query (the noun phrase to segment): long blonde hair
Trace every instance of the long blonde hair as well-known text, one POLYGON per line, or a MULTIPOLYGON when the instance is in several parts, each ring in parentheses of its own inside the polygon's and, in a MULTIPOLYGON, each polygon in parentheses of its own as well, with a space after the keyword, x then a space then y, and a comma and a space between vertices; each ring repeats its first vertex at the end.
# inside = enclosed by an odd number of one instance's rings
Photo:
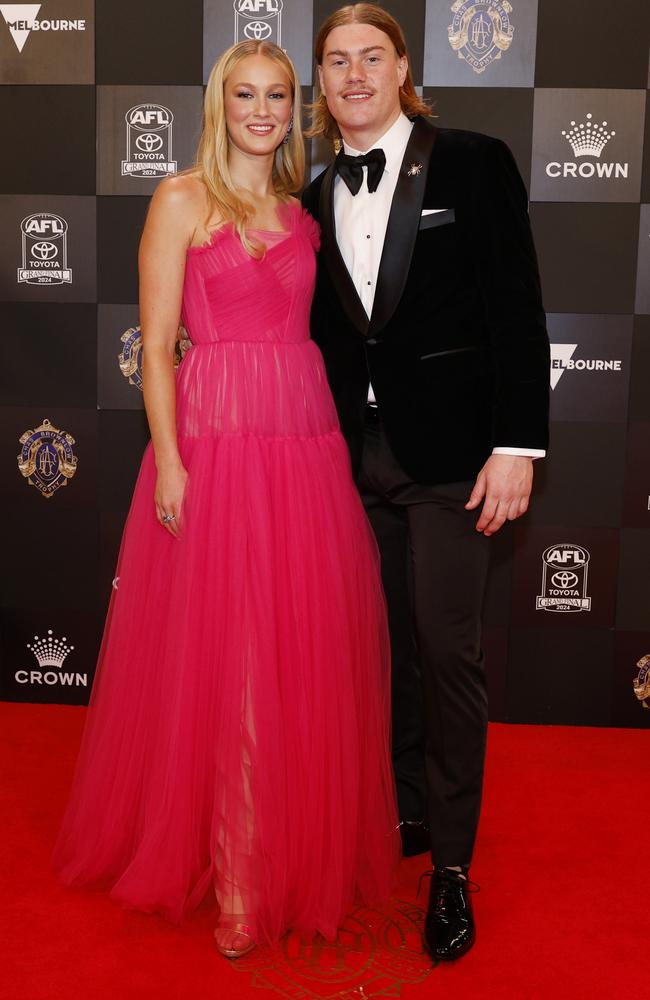
MULTIPOLYGON (((408 61, 407 73, 404 82, 399 91, 401 108, 405 115, 412 117, 416 115, 428 116, 431 112, 430 105, 417 94, 413 81, 406 43, 402 29, 397 20, 387 11, 373 3, 355 3, 340 8, 331 14, 322 25, 318 33, 315 44, 315 59, 318 66, 322 66, 326 40, 330 33, 339 26, 358 23, 374 26, 389 36, 398 57, 406 56, 408 61)), ((325 96, 319 92, 316 101, 309 106, 312 119, 311 128, 305 133, 309 137, 323 136, 334 141, 340 140, 340 132, 337 123, 329 111, 325 96)))
POLYGON ((301 122, 302 113, 300 84, 294 65, 284 51, 272 42, 251 40, 239 43, 226 50, 216 62, 209 76, 204 101, 203 126, 192 173, 205 184, 210 204, 209 216, 217 209, 222 221, 232 221, 244 246, 251 255, 260 256, 261 248, 247 238, 246 227, 255 213, 254 207, 238 195, 230 172, 228 155, 229 143, 225 114, 224 88, 225 82, 238 63, 246 57, 259 54, 278 62, 289 78, 292 92, 293 126, 288 141, 281 143, 276 151, 272 177, 275 194, 285 203, 291 195, 300 191, 304 182, 305 155, 301 122))

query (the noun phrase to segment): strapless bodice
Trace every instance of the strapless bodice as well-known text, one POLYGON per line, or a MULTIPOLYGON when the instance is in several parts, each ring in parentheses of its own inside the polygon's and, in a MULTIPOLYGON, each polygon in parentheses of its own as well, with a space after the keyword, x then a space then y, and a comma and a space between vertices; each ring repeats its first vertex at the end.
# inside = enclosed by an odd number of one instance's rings
POLYGON ((250 234, 267 246, 262 258, 251 257, 242 245, 234 225, 228 222, 215 231, 207 244, 188 248, 183 295, 182 322, 194 346, 226 341, 276 343, 303 341, 309 338, 309 316, 315 278, 315 251, 319 245, 319 230, 316 222, 297 202, 279 207, 278 217, 285 228, 280 231, 251 230, 250 234))
POLYGON ((177 370, 177 425, 179 436, 194 437, 241 434, 283 438, 316 436, 333 432, 339 426, 320 351, 309 335, 309 317, 315 277, 315 251, 319 245, 319 229, 312 217, 297 202, 282 207, 278 215, 285 228, 279 232, 253 231, 267 248, 260 260, 248 255, 231 223, 216 230, 208 243, 188 250, 183 300, 182 319, 191 344, 177 370))

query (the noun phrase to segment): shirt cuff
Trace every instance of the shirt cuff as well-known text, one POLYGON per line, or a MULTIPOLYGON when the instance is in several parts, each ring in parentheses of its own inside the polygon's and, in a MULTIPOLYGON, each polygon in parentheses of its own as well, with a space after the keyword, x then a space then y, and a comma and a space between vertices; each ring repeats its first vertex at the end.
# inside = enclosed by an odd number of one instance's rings
POLYGON ((523 457, 542 458, 546 456, 546 451, 542 449, 530 449, 514 447, 494 447, 492 453, 493 454, 503 454, 523 457))

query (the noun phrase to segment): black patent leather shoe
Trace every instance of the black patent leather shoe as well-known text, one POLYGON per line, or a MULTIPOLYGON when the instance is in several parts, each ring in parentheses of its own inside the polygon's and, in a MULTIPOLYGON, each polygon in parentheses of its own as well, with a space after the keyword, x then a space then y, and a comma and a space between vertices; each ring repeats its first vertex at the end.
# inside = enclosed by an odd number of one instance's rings
POLYGON ((427 951, 434 961, 452 961, 464 955, 474 944, 476 934, 471 901, 471 894, 479 891, 479 886, 455 870, 446 867, 423 873, 432 877, 429 903, 424 925, 424 943, 427 951))
POLYGON ((404 857, 414 856, 431 851, 430 834, 429 828, 425 821, 407 820, 402 820, 399 825, 402 847, 402 853, 404 857))

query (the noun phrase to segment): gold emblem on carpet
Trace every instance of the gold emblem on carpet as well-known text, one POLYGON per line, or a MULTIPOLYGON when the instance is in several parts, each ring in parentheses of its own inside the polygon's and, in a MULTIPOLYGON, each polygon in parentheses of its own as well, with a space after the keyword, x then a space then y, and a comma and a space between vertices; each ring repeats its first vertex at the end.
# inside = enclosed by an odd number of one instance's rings
POLYGON ((295 934, 288 934, 276 949, 258 948, 233 964, 237 971, 251 975, 251 986, 271 990, 290 1000, 369 1000, 374 997, 400 997, 402 986, 421 983, 432 971, 432 963, 423 950, 422 942, 423 910, 413 902, 393 900, 381 909, 358 907, 348 915, 335 941, 330 943, 321 938, 308 941, 295 934))

